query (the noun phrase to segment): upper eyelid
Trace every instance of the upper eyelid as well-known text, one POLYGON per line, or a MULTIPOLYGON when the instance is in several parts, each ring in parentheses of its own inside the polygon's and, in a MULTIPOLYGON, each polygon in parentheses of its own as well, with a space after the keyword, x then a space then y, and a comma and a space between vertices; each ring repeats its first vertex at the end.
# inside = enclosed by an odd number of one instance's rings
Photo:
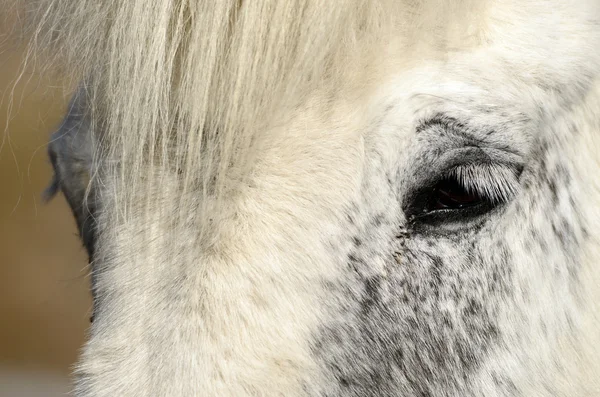
POLYGON ((464 121, 440 112, 426 119, 419 121, 415 129, 416 134, 418 135, 437 127, 442 129, 445 134, 452 135, 464 142, 462 146, 472 146, 481 148, 494 149, 499 150, 504 153, 514 155, 513 161, 522 163, 523 155, 518 149, 510 147, 507 143, 492 139, 486 139, 477 135, 482 135, 486 137, 493 137, 496 133, 495 129, 491 126, 482 127, 470 125, 468 121, 464 121))
POLYGON ((510 152, 492 147, 468 145, 463 145, 449 150, 441 154, 436 160, 436 165, 439 170, 444 170, 448 171, 458 166, 473 165, 482 164, 480 165, 492 164, 512 168, 519 173, 523 170, 524 164, 521 156, 510 152))

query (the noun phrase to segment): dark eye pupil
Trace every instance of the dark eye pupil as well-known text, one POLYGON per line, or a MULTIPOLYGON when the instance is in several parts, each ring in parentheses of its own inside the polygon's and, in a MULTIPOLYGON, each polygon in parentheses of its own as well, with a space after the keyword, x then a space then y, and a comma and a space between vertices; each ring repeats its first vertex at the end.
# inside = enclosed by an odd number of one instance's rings
POLYGON ((460 209, 475 206, 481 204, 484 200, 481 196, 474 192, 467 191, 455 180, 449 178, 438 183, 434 190, 433 196, 429 206, 430 210, 451 209, 460 209))

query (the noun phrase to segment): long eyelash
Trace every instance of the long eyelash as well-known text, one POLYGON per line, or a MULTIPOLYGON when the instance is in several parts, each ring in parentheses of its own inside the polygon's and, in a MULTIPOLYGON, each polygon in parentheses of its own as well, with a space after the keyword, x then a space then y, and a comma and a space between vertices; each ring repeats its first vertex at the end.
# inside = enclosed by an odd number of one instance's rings
POLYGON ((492 204, 496 204, 507 201, 517 193, 519 186, 518 178, 519 174, 514 168, 499 164, 466 164, 457 167, 450 171, 449 175, 457 180, 463 187, 466 191, 477 194, 488 199, 492 204))

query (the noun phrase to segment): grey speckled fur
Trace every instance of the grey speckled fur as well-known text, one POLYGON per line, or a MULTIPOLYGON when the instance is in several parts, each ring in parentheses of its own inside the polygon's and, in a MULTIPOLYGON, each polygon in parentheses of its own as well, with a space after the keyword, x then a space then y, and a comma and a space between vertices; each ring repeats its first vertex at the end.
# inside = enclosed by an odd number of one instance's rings
MULTIPOLYGON (((316 336, 314 351, 331 377, 338 380, 322 393, 328 396, 474 396, 486 395, 473 383, 485 362, 493 358, 497 351, 521 352, 531 340, 530 329, 538 327, 545 329, 544 318, 529 311, 531 287, 526 280, 514 274, 514 269, 524 263, 539 263, 541 277, 575 292, 579 281, 577 250, 585 235, 575 199, 570 193, 573 178, 569 160, 560 155, 559 140, 551 135, 537 139, 522 160, 525 165, 521 175, 523 188, 511 202, 496 209, 477 224, 461 225, 459 230, 446 231, 443 226, 421 227, 418 220, 412 222, 402 215, 402 198, 406 193, 404 179, 434 163, 437 153, 453 150, 444 140, 449 133, 447 126, 429 125, 420 133, 429 135, 410 164, 409 176, 401 175, 394 169, 384 169, 374 150, 371 173, 364 184, 371 184, 387 175, 394 175, 385 183, 380 183, 379 195, 399 205, 359 214, 370 198, 348 210, 348 237, 353 243, 347 254, 347 272, 341 279, 331 282, 330 318, 316 336), (521 319, 506 330, 498 319, 508 313, 521 319), (509 242, 507 235, 513 241, 522 240, 526 246, 509 242), (536 261, 529 260, 528 255, 536 255, 536 261), (419 161, 427 162, 421 169, 419 161)), ((488 374, 496 386, 496 395, 509 396, 522 395, 510 376, 497 370, 488 374)), ((555 313, 568 325, 570 306, 557 304, 555 313)), ((479 148, 494 147, 485 143, 485 131, 475 130, 479 148)), ((365 186, 364 191, 374 192, 371 187, 365 186)), ((562 296, 566 302, 575 297, 562 296)), ((463 132, 469 120, 463 120, 463 132)))

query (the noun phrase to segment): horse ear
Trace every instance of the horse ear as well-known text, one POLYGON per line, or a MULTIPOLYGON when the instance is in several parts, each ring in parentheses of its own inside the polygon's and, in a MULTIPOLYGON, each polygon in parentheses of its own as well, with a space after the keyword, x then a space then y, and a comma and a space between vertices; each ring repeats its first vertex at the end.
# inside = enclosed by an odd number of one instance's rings
POLYGON ((45 201, 52 199, 60 190, 64 195, 76 220, 80 235, 91 259, 93 253, 95 236, 95 227, 94 214, 96 206, 93 189, 90 188, 90 184, 92 169, 92 156, 93 152, 90 125, 86 113, 86 108, 84 98, 84 93, 80 90, 71 101, 68 112, 58 129, 52 136, 48 146, 48 152, 54 171, 54 176, 49 186, 43 194, 45 201))

